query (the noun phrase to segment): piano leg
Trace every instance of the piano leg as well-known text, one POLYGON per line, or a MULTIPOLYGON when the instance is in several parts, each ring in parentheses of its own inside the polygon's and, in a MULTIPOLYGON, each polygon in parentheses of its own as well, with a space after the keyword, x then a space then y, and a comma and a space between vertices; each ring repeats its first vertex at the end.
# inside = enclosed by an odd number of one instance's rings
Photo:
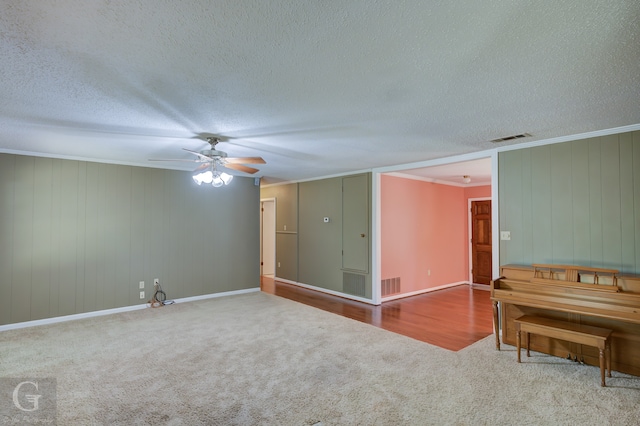
POLYGON ((493 314, 494 330, 496 342, 496 349, 500 351, 500 340, 499 329, 500 331, 499 322, 498 307, 498 303, 497 301, 493 301, 493 314))

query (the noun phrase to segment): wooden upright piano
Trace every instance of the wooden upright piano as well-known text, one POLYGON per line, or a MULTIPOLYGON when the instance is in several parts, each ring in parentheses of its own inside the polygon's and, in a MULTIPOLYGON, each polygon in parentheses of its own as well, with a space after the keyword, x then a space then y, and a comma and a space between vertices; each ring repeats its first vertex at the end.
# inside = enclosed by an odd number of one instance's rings
MULTIPOLYGON (((640 376, 640 276, 620 276, 616 270, 568 265, 547 265, 535 264, 530 266, 506 265, 501 267, 501 277, 491 282, 491 299, 493 303, 496 348, 500 350, 500 326, 502 330, 502 342, 516 347, 516 330, 513 320, 525 315, 531 315, 605 328, 613 331, 611 339, 611 366, 612 370, 640 376)), ((599 365, 599 353, 595 348, 541 336, 531 336, 531 350, 562 357, 571 356, 590 365, 599 365)))

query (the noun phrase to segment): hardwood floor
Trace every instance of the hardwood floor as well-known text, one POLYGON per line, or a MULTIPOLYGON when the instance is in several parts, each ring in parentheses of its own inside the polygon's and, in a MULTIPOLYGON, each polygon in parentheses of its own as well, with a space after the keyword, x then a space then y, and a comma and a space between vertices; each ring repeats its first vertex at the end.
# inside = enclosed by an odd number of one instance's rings
POLYGON ((388 302, 378 306, 371 305, 277 281, 267 277, 261 277, 262 291, 302 303, 372 325, 453 351, 457 351, 493 333, 493 317, 489 291, 476 289, 463 285, 388 302))

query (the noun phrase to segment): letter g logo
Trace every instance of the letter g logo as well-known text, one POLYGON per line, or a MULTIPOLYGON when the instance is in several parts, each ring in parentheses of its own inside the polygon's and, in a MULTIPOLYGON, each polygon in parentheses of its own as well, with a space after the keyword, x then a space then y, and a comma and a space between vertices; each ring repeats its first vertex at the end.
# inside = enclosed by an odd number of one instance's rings
POLYGON ((19 400, 19 393, 22 386, 26 384, 34 385, 36 392, 38 389, 38 383, 29 381, 23 381, 16 386, 13 393, 13 401, 15 406, 19 409, 26 412, 30 412, 38 410, 38 401, 41 395, 37 395, 27 394, 25 395, 25 399, 29 402, 33 404, 33 408, 24 408, 21 404, 19 400))

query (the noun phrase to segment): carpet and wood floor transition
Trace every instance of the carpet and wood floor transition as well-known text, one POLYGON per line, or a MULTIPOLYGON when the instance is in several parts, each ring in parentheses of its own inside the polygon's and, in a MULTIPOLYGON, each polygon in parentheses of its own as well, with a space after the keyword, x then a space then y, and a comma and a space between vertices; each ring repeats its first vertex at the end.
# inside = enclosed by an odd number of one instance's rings
POLYGON ((605 388, 599 387, 599 369, 538 353, 518 365, 514 347, 506 346, 498 352, 490 335, 462 349, 454 351, 264 292, 257 292, 15 330, 0 332, 0 378, 55 378, 57 385, 57 425, 498 425, 637 425, 640 418, 640 378, 615 372, 605 388))
POLYGON ((296 301, 330 312, 369 324, 450 350, 457 351, 464 348, 493 333, 493 315, 488 286, 478 286, 473 288, 466 285, 462 285, 414 296, 386 302, 379 306, 375 306, 285 283, 266 276, 261 276, 261 291, 296 301))

